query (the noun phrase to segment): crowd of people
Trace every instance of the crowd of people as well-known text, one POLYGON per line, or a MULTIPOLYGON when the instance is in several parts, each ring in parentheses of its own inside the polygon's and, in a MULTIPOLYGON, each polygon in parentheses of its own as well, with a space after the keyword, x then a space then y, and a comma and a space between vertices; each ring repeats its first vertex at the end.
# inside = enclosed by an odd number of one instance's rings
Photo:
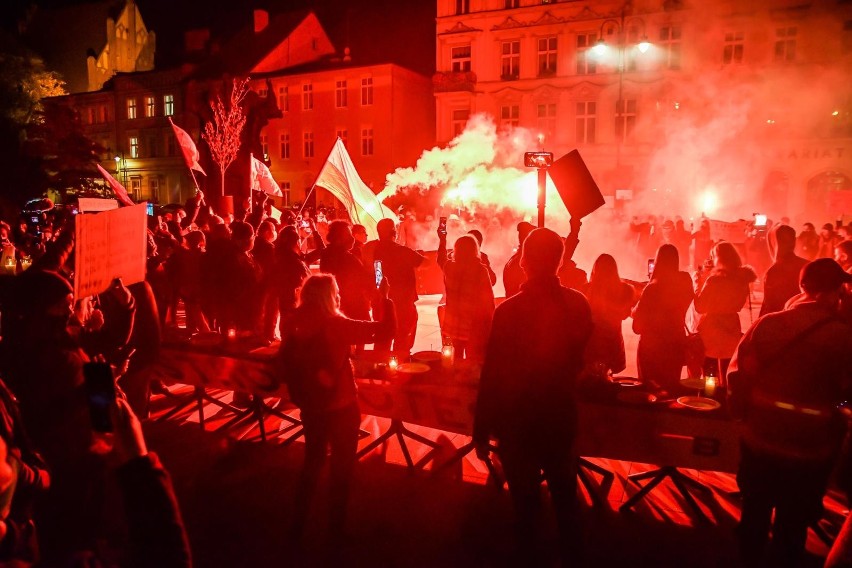
MULTIPOLYGON (((39 215, 12 226, 0 224, 4 277, 0 291, 2 317, 0 413, 0 444, 11 467, 11 507, 0 508, 0 554, 27 560, 39 552, 31 537, 33 522, 39 528, 42 558, 49 564, 96 553, 101 515, 111 506, 103 489, 110 477, 122 487, 128 537, 124 557, 139 565, 184 566, 191 563, 186 536, 168 477, 154 454, 147 451, 136 416, 145 419, 152 388, 147 369, 156 362, 163 332, 179 325, 188 333, 228 333, 263 346, 280 340, 277 365, 303 420, 306 448, 291 537, 301 539, 321 468, 331 455, 331 538, 341 541, 358 443, 359 409, 350 359, 370 344, 377 350, 408 354, 414 346, 418 320, 417 269, 425 263, 425 254, 406 245, 405 221, 381 219, 372 241, 363 225, 286 211, 274 218, 261 195, 244 219, 215 215, 200 191, 184 208, 148 218, 146 280, 126 287, 119 279, 94 298, 73 297, 74 215, 39 215), (110 405, 114 436, 93 433, 84 386, 85 364, 96 360, 113 366, 120 394, 110 405)), ((526 555, 535 549, 533 525, 542 470, 555 505, 564 560, 582 557, 577 527, 576 478, 577 390, 584 382, 604 380, 628 367, 622 328, 627 317, 639 338, 637 361, 639 380, 661 393, 686 394, 680 378, 697 335, 703 357, 695 373, 718 380, 717 396, 729 395, 733 412, 746 423, 738 481, 744 498, 739 535, 744 559, 756 565, 763 558, 772 524, 772 555, 777 563, 796 563, 803 553, 807 527, 818 519, 830 473, 840 458, 848 421, 836 409, 849 396, 852 364, 852 243, 849 226, 824 225, 819 235, 809 222, 799 234, 785 221, 752 226, 744 246, 712 239, 707 218, 692 233, 681 220, 652 219, 631 222, 639 251, 651 258, 647 283, 622 279, 616 257, 601 253, 587 272, 572 259, 580 241, 581 221, 572 218, 567 236, 519 222, 517 248, 500 271, 506 298, 494 297, 498 276, 484 248, 483 232, 475 229, 462 234, 449 246, 444 219, 436 232, 445 292, 438 312, 445 344, 481 371, 473 437, 479 456, 488 457, 495 439, 516 511, 519 544, 526 555), (764 292, 759 319, 744 331, 739 316, 758 281, 764 292)))

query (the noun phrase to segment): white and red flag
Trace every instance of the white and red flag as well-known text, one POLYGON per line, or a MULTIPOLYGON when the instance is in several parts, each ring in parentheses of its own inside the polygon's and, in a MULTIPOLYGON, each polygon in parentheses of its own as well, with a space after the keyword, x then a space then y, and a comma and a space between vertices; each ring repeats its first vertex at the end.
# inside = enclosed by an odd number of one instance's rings
POLYGON ((97 167, 102 176, 107 182, 115 194, 120 203, 125 206, 132 206, 136 204, 131 200, 127 191, 121 183, 119 182, 98 163, 97 167))
POLYGON ((317 178, 315 185, 324 188, 340 201, 347 211, 353 223, 361 224, 366 228, 368 236, 372 239, 377 238, 376 226, 378 221, 384 218, 396 219, 396 215, 387 207, 381 203, 375 193, 361 179, 342 141, 339 136, 317 178))
POLYGON ((198 171, 206 176, 206 173, 198 162, 200 155, 198 149, 190 136, 186 131, 175 125, 170 116, 169 121, 182 152, 186 164, 189 169, 198 171))
POLYGON ((262 191, 270 195, 279 196, 283 196, 281 189, 273 177, 268 167, 262 162, 252 155, 251 158, 251 184, 253 190, 262 191))

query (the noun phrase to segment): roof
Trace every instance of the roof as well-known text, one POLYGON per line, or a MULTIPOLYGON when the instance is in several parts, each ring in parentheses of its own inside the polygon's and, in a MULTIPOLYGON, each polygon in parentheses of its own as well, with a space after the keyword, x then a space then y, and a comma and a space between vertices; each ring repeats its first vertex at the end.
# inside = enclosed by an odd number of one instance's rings
POLYGON ((86 91, 88 87, 87 54, 91 50, 98 54, 106 43, 106 21, 108 17, 118 18, 125 4, 124 0, 100 0, 65 7, 46 9, 36 9, 28 21, 23 36, 24 43, 42 56, 48 68, 59 72, 67 84, 67 90, 72 93, 86 91))

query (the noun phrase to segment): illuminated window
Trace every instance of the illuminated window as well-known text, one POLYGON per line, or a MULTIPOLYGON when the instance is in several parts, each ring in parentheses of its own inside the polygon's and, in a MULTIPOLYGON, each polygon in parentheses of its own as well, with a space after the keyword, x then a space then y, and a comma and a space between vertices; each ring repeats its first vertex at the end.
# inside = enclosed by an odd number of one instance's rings
POLYGON ((137 115, 137 107, 135 98, 127 98, 127 119, 136 119, 137 115))
POLYGON ((457 136, 463 132, 465 128, 470 115, 469 109, 457 109, 453 111, 452 117, 453 137, 457 136))
POLYGON ((314 136, 312 132, 304 132, 303 137, 303 154, 305 158, 314 158, 314 136))
POLYGON ((725 32, 723 55, 723 64, 739 64, 743 62, 744 42, 744 32, 741 31, 737 32, 725 32))
POLYGON ((152 96, 145 96, 145 117, 151 117, 155 116, 156 107, 155 98, 152 96))
POLYGON ((519 124, 519 105, 506 105, 501 107, 501 126, 506 127, 517 127, 519 124))
POLYGON ((581 75, 592 74, 596 74, 596 64, 592 50, 597 41, 597 33, 588 33, 586 34, 578 34, 577 39, 576 64, 577 74, 581 75))
POLYGON ((289 108, 288 87, 279 87, 278 92, 278 105, 279 109, 283 112, 288 112, 289 108))
POLYGON ((347 81, 345 80, 336 80, 335 100, 335 104, 336 108, 344 108, 348 106, 347 81))
POLYGON ((374 147, 373 128, 361 128, 361 156, 372 156, 374 153, 374 147))
POLYGON ((776 62, 790 62, 795 60, 796 50, 796 45, 797 27, 776 28, 776 37, 774 53, 776 62))
POLYGON ((504 80, 513 80, 519 78, 520 45, 520 41, 501 42, 501 78, 504 80))
POLYGON ((164 116, 174 116, 174 95, 170 94, 166 94, 164 97, 164 116))
POLYGON ((596 122, 596 102, 591 101, 587 102, 580 102, 576 103, 575 131, 575 141, 579 144, 592 144, 595 142, 596 122))
POLYGON ((556 117, 557 105, 554 103, 549 103, 545 104, 537 104, 537 112, 538 126, 540 133, 544 134, 547 139, 552 139, 556 131, 556 117))
POLYGON ((282 192, 282 195, 285 207, 289 207, 291 204, 291 185, 289 181, 280 181, 279 186, 282 192))
POLYGON ((96 111, 97 111, 96 107, 89 107, 88 110, 88 124, 94 124, 97 122, 96 111))
POLYGON ((622 142, 631 141, 637 118, 637 100, 629 100, 617 101, 616 106, 616 119, 615 123, 616 129, 616 138, 622 142))
POLYGON ((456 0, 456 15, 464 14, 468 14, 470 11, 470 0, 456 0))
POLYGON ((260 142, 262 154, 262 160, 268 160, 269 152, 268 134, 261 134, 260 138, 260 142))
POLYGON ((160 180, 158 176, 153 176, 149 178, 149 191, 150 197, 153 201, 158 202, 159 200, 160 180))
POLYGON ((129 156, 132 158, 139 158, 139 141, 138 137, 129 137, 129 156))
POLYGON ((106 105, 102 105, 98 107, 98 112, 99 122, 102 123, 106 123, 108 120, 108 112, 107 107, 106 105))
POLYGON ((140 200, 141 196, 142 178, 134 176, 135 177, 130 178, 130 187, 128 188, 132 197, 136 200, 140 200))
POLYGON ((345 146, 348 138, 348 133, 347 129, 337 129, 336 132, 336 137, 341 139, 345 146))
POLYGON ((313 110, 313 88, 311 83, 306 83, 302 85, 302 110, 313 110))
POLYGON ((555 37, 538 38, 538 72, 539 76, 546 76, 555 74, 557 70, 557 38, 555 37))
POLYGON ((373 77, 363 77, 361 80, 361 102, 362 106, 367 106, 373 104, 373 77))
POLYGON ((471 47, 469 43, 465 45, 458 46, 451 48, 451 66, 452 72, 469 72, 471 69, 471 47))
POLYGON ((281 159, 290 159, 290 137, 289 132, 285 132, 280 134, 280 155, 281 159))
POLYGON ((663 62, 665 66, 671 69, 681 69, 681 45, 682 33, 680 25, 663 26, 660 30, 660 43, 658 47, 661 49, 663 56, 663 62))

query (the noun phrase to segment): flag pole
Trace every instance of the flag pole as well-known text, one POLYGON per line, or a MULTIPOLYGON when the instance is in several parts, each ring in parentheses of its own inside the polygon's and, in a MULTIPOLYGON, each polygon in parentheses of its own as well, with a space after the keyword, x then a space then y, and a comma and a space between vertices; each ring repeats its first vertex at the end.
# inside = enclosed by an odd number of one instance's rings
POLYGON ((310 189, 306 195, 304 200, 302 206, 299 211, 299 216, 301 216, 303 210, 306 204, 308 199, 313 192, 316 185, 316 181, 318 181, 323 169, 328 161, 336 146, 339 141, 342 139, 338 136, 335 143, 332 146, 332 148, 329 152, 326 159, 323 163, 323 166, 318 173, 313 184, 310 189))

